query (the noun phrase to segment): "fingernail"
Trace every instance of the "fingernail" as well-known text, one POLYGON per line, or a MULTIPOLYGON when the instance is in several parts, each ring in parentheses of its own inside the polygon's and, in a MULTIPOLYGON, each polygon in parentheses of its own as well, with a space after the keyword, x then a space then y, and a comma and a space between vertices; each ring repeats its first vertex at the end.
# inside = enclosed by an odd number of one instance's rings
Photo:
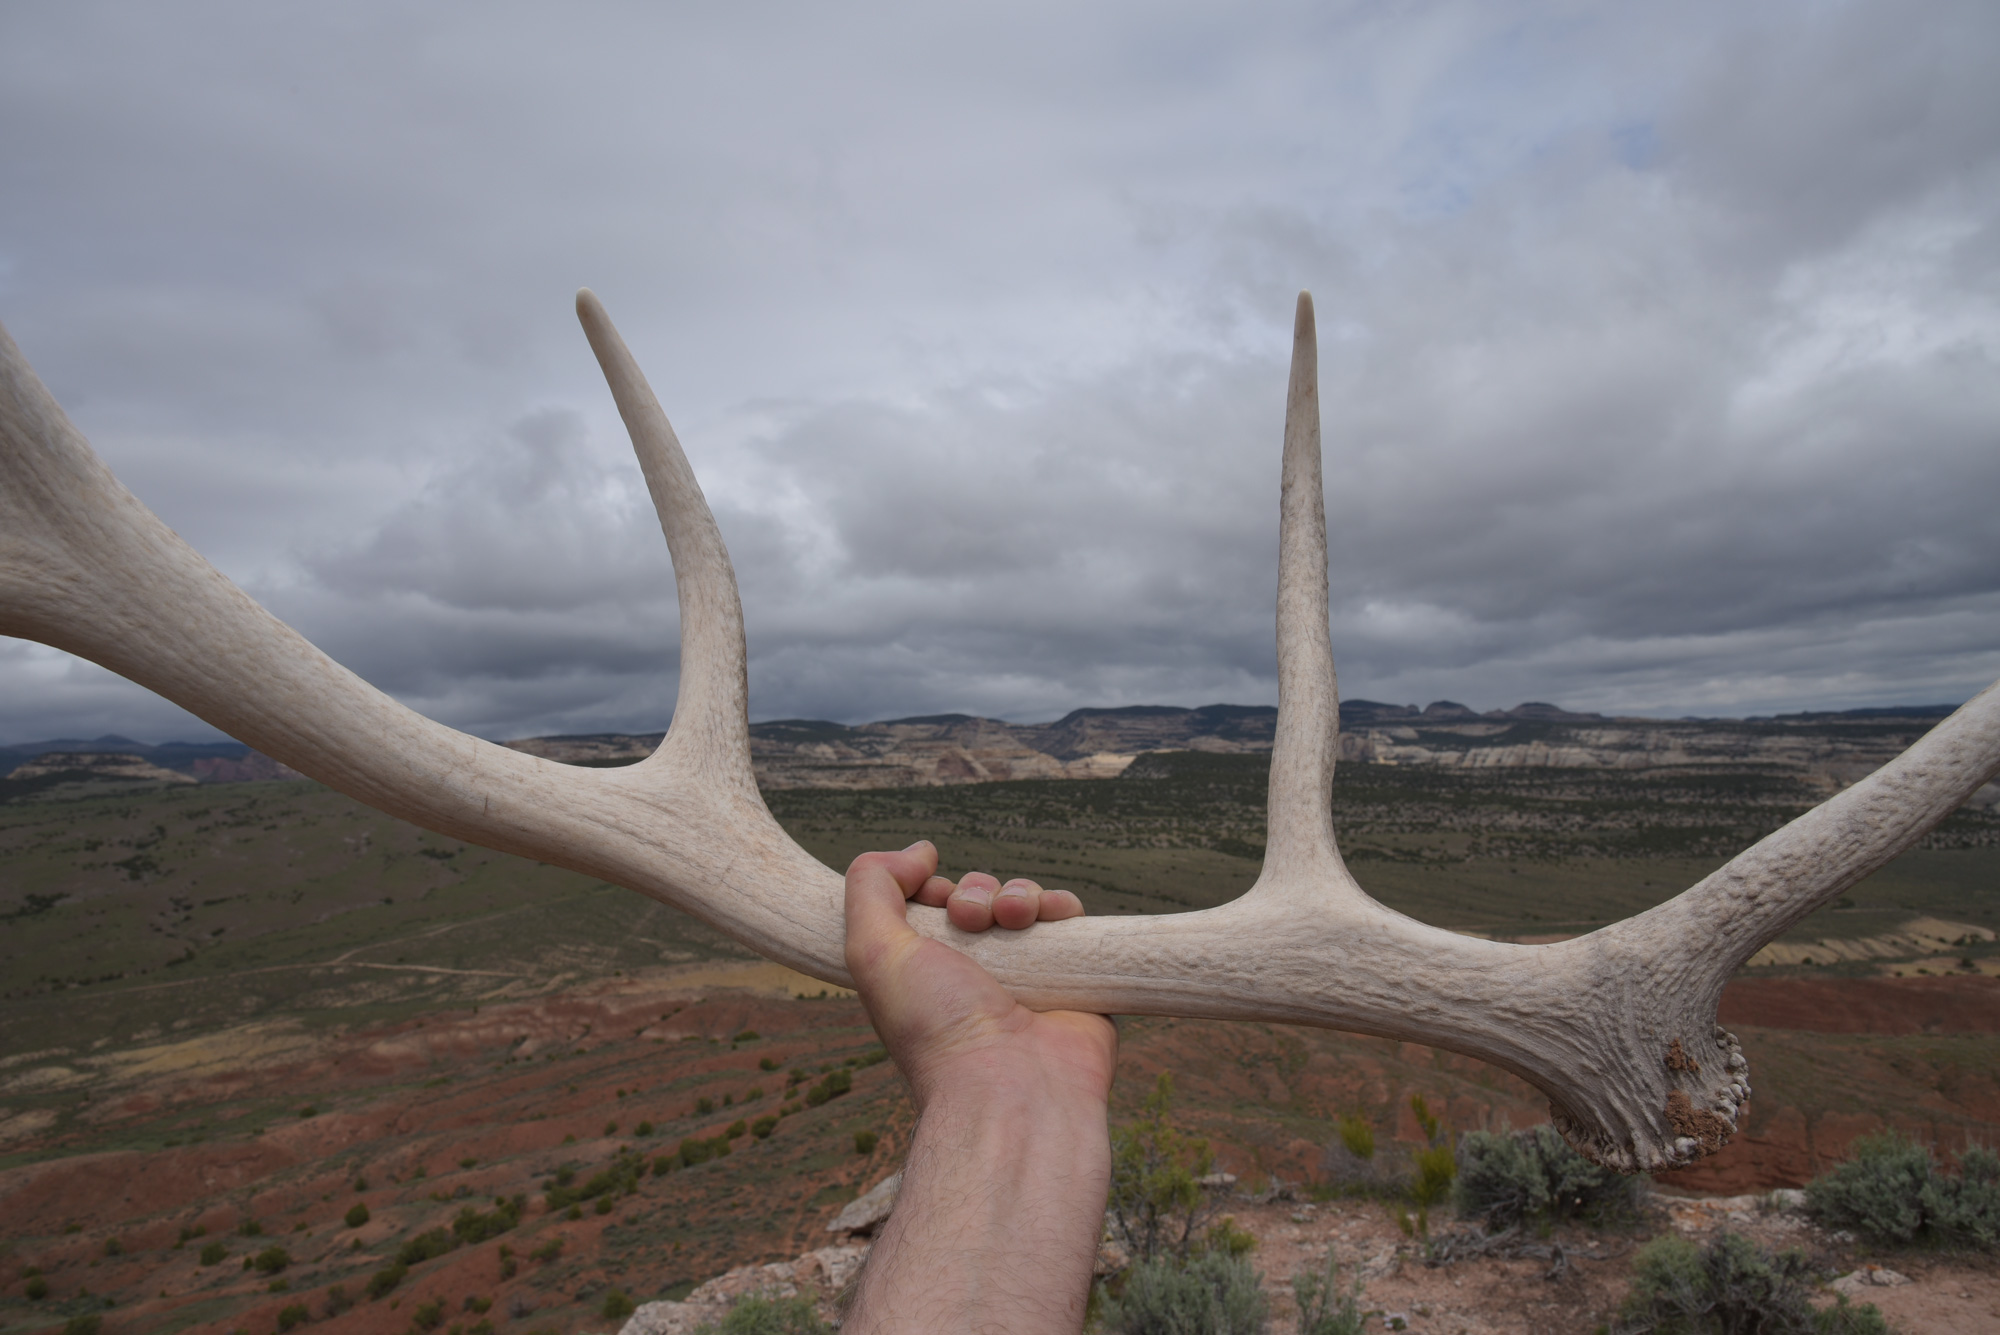
POLYGON ((1025 884, 1018 882, 1010 882, 1001 888, 999 897, 1025 898, 1028 892, 1025 884))
POLYGON ((918 840, 904 849, 903 853, 912 853, 928 845, 929 841, 925 840, 918 840))
POLYGON ((993 897, 993 893, 983 886, 961 886, 956 893, 958 897, 983 905, 990 904, 993 897))

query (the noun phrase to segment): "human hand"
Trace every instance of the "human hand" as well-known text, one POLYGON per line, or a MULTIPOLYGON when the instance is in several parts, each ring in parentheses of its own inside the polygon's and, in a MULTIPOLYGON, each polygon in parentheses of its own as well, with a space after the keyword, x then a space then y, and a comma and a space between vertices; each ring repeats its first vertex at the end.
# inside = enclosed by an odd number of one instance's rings
POLYGON ((851 864, 846 881, 846 961, 872 1021, 911 1085, 920 1113, 942 1088, 987 1088, 992 1081, 1057 1081, 1060 1093, 1106 1099, 1115 1057, 1116 1031, 1106 1017, 1075 1012, 1034 1012, 1016 1002, 982 967, 956 949, 918 934, 908 925, 906 901, 945 908, 953 925, 974 933, 997 925, 1011 931, 1083 914, 1081 902, 1069 891, 1045 890, 1027 879, 1001 883, 986 873, 969 873, 956 883, 938 875, 936 847, 923 840, 900 852, 864 853, 851 864))
POLYGON ((896 1205, 871 1251, 843 1329, 858 1335, 914 1335, 999 1330, 1015 1335, 1073 1335, 1083 1324, 1110 1171, 1107 1106, 1116 1046, 1115 1028, 1101 1015, 1027 1010, 971 957, 916 932, 907 922, 907 900, 944 908, 962 930, 1032 930, 1031 924, 1082 914, 1075 895, 973 873, 955 884, 937 875, 937 850, 922 841, 899 853, 867 853, 853 861, 846 879, 846 961, 871 1020, 911 1087, 918 1112, 896 1205))

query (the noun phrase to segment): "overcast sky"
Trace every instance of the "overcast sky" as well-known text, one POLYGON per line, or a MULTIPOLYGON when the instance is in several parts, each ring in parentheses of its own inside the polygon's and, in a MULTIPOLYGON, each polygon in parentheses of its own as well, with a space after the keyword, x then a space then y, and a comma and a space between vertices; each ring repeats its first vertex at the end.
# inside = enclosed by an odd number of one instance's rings
MULTIPOLYGON (((1081 705, 1272 703, 1277 468, 1293 297, 1310 288, 1319 308, 1336 658, 1344 697, 1683 715, 1964 700, 2000 670, 2000 6, 1971 3, 1171 5, 10 5, 0 8, 0 319, 121 479, 224 571, 337 658, 428 715, 486 736, 662 727, 673 704, 677 624, 665 545, 570 303, 581 284, 603 296, 676 424, 730 543, 748 609, 753 717, 877 718, 952 710, 1039 721, 1081 705)), ((119 732, 149 740, 214 733, 136 686, 41 646, 0 639, 0 741, 119 732)))

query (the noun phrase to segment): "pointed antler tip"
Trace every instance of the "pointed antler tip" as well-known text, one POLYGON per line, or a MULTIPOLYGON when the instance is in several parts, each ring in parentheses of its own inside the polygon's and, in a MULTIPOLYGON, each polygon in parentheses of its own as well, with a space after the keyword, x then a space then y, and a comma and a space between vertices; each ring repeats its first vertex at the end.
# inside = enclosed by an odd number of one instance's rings
POLYGON ((1295 324, 1295 338, 1308 338, 1314 335, 1315 321, 1313 299, 1309 290, 1301 290, 1297 302, 1295 324))
POLYGON ((575 308, 580 319, 588 319, 594 316, 601 316, 605 313, 602 303, 593 290, 586 286, 578 289, 575 298, 575 308))

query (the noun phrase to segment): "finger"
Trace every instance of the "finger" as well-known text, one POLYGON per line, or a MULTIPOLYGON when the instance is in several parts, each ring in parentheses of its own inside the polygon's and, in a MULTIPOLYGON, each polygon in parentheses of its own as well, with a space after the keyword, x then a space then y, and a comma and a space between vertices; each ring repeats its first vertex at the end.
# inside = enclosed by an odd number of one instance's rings
POLYGON ((1042 892, 1038 884, 1030 880, 1018 878, 1008 882, 1000 888, 992 903, 993 919, 998 926, 1013 930, 1021 930, 1035 922, 1038 914, 1038 901, 1042 892))
POLYGON ((1079 897, 1071 891, 1044 889, 1039 896, 1038 921, 1054 921, 1083 916, 1086 911, 1079 897))
POLYGON ((944 907, 956 886, 954 882, 939 875, 931 875, 912 897, 914 902, 931 907, 944 907))
POLYGON ((905 899, 926 882, 936 868, 936 851, 927 841, 922 841, 899 853, 877 852, 862 854, 851 863, 846 879, 846 961, 851 972, 864 972, 886 950, 910 930, 906 922, 905 899))
POLYGON ((953 925, 967 932, 986 931, 993 923, 992 902, 1000 887, 997 879, 988 874, 975 872, 963 877, 947 902, 948 916, 953 925))

